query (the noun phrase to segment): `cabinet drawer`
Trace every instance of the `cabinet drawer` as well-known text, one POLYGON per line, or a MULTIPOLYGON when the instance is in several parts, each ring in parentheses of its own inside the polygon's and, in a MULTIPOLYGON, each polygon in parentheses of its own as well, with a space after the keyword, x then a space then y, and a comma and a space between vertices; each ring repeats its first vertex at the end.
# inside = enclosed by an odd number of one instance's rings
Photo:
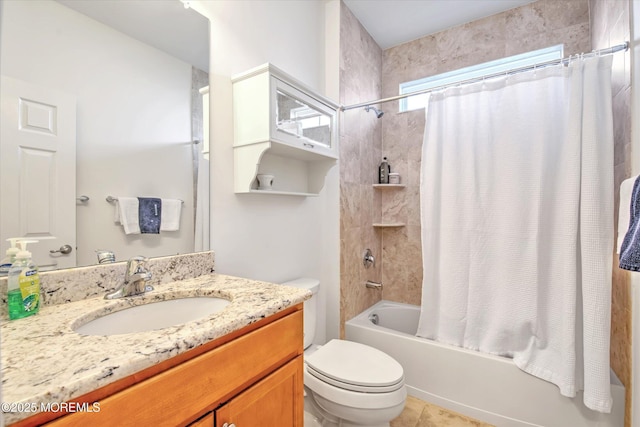
POLYGON ((139 425, 170 426, 185 425, 228 400, 233 396, 302 353, 303 332, 302 311, 297 311, 289 315, 139 383, 101 400, 99 413, 75 413, 55 420, 48 425, 55 426, 87 426, 139 425))

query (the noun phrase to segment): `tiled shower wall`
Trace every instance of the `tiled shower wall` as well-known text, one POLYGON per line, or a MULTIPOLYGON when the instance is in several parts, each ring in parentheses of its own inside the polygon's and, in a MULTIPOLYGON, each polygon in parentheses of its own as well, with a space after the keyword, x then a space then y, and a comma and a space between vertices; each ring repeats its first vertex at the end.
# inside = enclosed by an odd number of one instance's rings
MULTIPOLYGON (((381 196, 374 192, 372 185, 376 178, 376 169, 380 159, 382 142, 381 119, 376 119, 375 114, 359 108, 342 113, 340 123, 340 235, 341 241, 340 296, 340 334, 344 337, 344 322, 381 299, 382 293, 378 290, 365 288, 365 280, 381 281, 381 236, 371 227, 373 222, 379 221, 381 209, 381 196), (374 267, 365 270, 362 260, 362 254, 366 248, 370 248, 377 260, 374 267)), ((347 105, 381 98, 381 84, 382 51, 343 2, 341 8, 340 43, 340 104, 347 105)))
MULTIPOLYGON (((631 92, 630 51, 613 55, 612 84, 614 128, 614 178, 615 200, 615 226, 617 231, 618 223, 619 185, 625 179, 631 176, 631 92)), ((631 404, 631 359, 632 353, 631 330, 631 295, 629 273, 618 268, 617 263, 618 255, 614 254, 612 290, 612 322, 611 345, 611 363, 614 370, 625 386, 627 407, 625 413, 625 426, 631 426, 630 412, 631 404)), ((630 40, 630 9, 628 0, 590 0, 591 22, 591 41, 594 49, 600 49, 623 43, 630 40)), ((619 225, 625 230, 627 225, 619 225)))
MULTIPOLYGON (((341 324, 380 299, 380 292, 364 289, 364 279, 383 280, 382 298, 419 305, 421 301, 422 267, 420 240, 419 173, 424 123, 424 110, 398 114, 398 102, 380 104, 386 115, 380 120, 360 109, 343 113, 341 139, 341 324), (399 190, 372 190, 371 184, 377 180, 376 169, 383 155, 388 157, 393 171, 399 172, 406 187, 399 190), (360 252, 370 246, 378 260, 374 270, 363 270, 360 252), (403 222, 406 227, 373 231, 372 222, 403 222)), ((391 48, 381 52, 366 31, 346 7, 342 4, 341 33, 341 104, 346 105, 397 95, 399 83, 561 43, 566 56, 616 44, 629 39, 629 0, 539 0, 533 3, 391 48)), ((630 155, 630 84, 629 53, 615 56, 613 75, 615 152, 616 219, 619 183, 631 174, 630 155)), ((612 366, 629 391, 631 370, 630 297, 628 274, 614 267, 612 305, 612 366)))

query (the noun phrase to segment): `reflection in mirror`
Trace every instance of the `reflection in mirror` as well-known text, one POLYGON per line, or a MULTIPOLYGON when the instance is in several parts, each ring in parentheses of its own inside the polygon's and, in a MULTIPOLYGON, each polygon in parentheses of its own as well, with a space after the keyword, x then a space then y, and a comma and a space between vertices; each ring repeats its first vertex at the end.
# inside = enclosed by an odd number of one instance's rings
POLYGON ((278 130, 300 137, 304 137, 310 140, 329 147, 331 146, 331 117, 327 114, 317 110, 292 96, 277 90, 277 126, 278 130))
POLYGON ((2 122, 0 141, 0 255, 8 248, 8 237, 26 237, 40 240, 32 248, 35 262, 44 270, 96 264, 98 250, 114 251, 117 262, 138 255, 154 257, 209 249, 209 229, 208 160, 202 150, 204 124, 201 88, 208 86, 208 20, 178 1, 128 0, 75 1, 30 0, 0 2, 0 73, 3 77, 2 122), (183 201, 176 230, 170 232, 161 227, 159 234, 125 234, 125 227, 115 222, 116 204, 107 202, 106 197, 148 197, 183 201), (54 251, 67 244, 75 249, 69 254, 54 251))

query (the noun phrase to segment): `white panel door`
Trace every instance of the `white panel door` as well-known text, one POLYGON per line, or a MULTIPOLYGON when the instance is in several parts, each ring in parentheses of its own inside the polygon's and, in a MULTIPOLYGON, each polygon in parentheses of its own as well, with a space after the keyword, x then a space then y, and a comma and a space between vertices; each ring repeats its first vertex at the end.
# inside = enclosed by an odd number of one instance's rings
POLYGON ((3 258, 8 244, 5 240, 11 236, 37 240, 40 242, 28 245, 35 262, 42 271, 59 268, 76 267, 76 239, 75 224, 76 220, 75 181, 76 135, 76 97, 55 90, 36 86, 20 80, 1 75, 0 86, 1 112, 0 129, 0 246, 3 258), (49 252, 58 249, 63 245, 69 245, 73 248, 70 254, 54 253, 49 252))

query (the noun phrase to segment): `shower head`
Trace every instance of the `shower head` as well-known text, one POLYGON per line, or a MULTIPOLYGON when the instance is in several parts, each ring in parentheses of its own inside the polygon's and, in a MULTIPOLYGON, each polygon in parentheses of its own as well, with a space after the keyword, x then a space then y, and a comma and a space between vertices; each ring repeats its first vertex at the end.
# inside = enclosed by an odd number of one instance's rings
POLYGON ((366 112, 368 112, 372 109, 375 113, 377 118, 381 118, 384 114, 384 112, 383 111, 378 109, 375 107, 367 105, 367 106, 364 107, 366 112))

